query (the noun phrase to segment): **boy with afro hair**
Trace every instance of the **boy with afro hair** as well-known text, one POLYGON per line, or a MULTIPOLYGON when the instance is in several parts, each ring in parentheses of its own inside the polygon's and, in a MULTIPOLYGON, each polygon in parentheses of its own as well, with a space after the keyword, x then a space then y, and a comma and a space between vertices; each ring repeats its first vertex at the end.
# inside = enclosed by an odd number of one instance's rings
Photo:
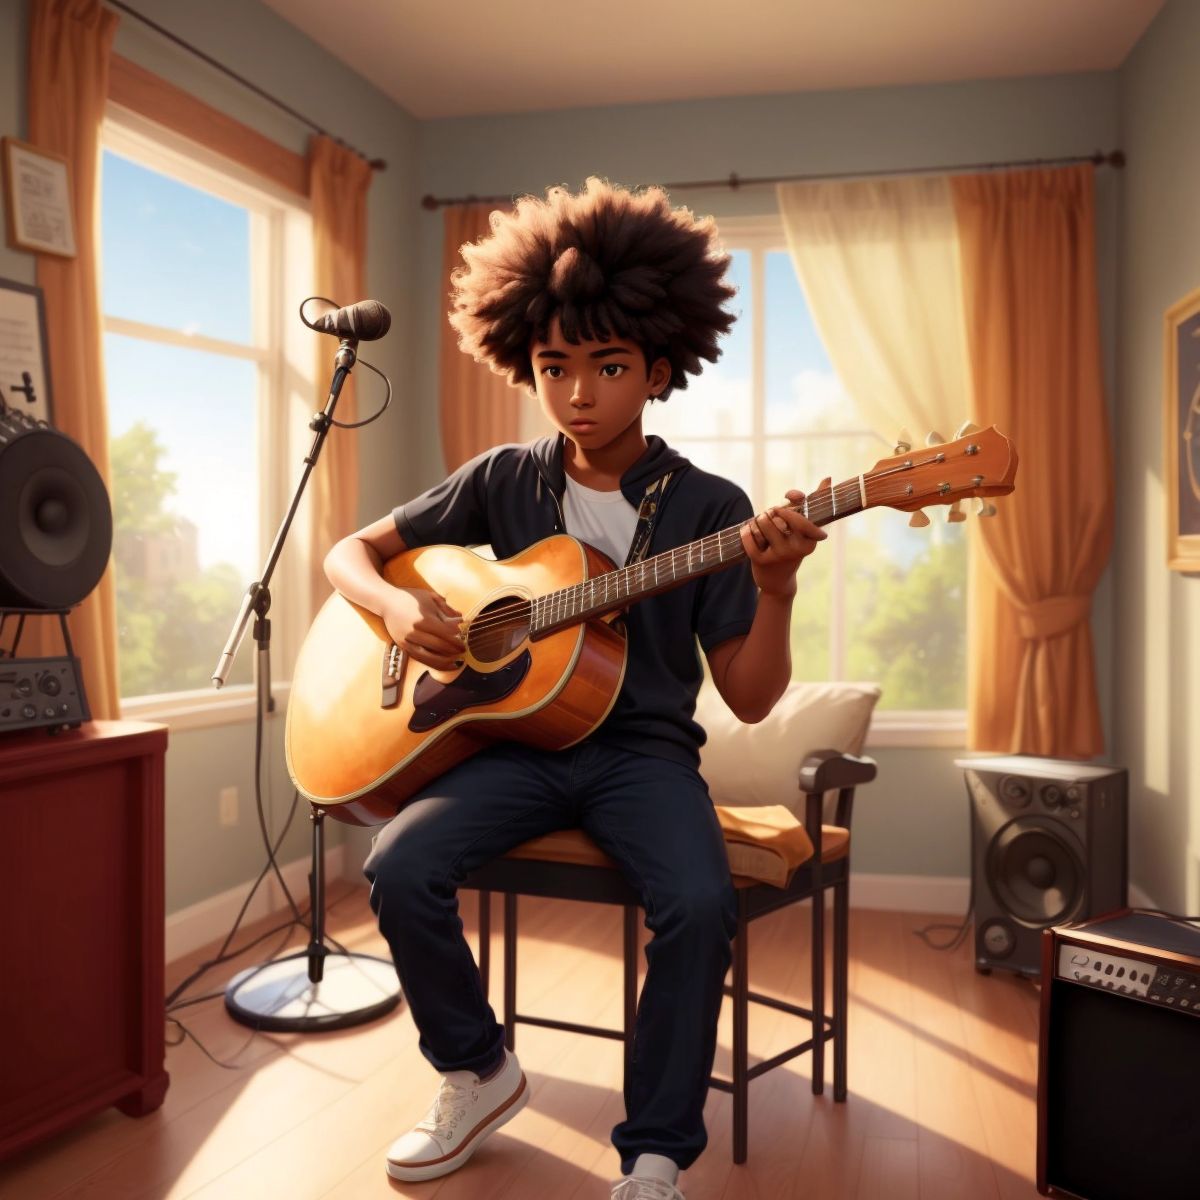
POLYGON ((450 317, 465 351, 534 394, 559 433, 528 444, 498 446, 460 467, 446 481, 335 545, 326 559, 326 575, 343 596, 378 614, 398 647, 431 669, 454 670, 464 649, 457 611, 433 591, 395 589, 381 578, 382 563, 406 549, 432 544, 489 545, 501 560, 562 531, 600 548, 619 565, 631 551, 657 553, 739 524, 747 559, 633 604, 625 616, 629 665, 609 715, 582 741, 556 752, 501 740, 450 769, 414 797, 378 835, 364 867, 381 931, 389 943, 426 1059, 444 1077, 428 1115, 389 1147, 387 1173, 400 1180, 430 1180, 457 1168, 529 1099, 528 1084, 486 997, 458 915, 457 888, 473 869, 525 841, 561 828, 580 826, 619 865, 640 895, 651 932, 624 1120, 611 1131, 623 1172, 612 1191, 621 1200, 679 1200, 678 1176, 707 1145, 703 1111, 736 918, 734 893, 719 823, 698 766, 704 731, 692 718, 703 674, 697 641, 721 695, 740 720, 754 723, 768 714, 790 680, 789 625, 799 563, 826 534, 786 504, 757 515, 738 486, 694 466, 641 426, 647 401, 664 400, 719 355, 717 341, 734 319, 723 307, 733 296, 713 224, 671 204, 659 188, 635 192, 592 178, 578 195, 557 187, 491 217, 491 235, 463 248, 450 317))

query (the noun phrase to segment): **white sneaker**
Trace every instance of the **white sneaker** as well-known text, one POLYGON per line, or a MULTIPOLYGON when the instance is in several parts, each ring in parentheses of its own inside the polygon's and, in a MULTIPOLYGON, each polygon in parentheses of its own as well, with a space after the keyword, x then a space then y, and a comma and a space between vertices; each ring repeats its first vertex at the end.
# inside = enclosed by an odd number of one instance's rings
POLYGON ((614 1184, 611 1194, 612 1200, 684 1200, 683 1194, 678 1188, 664 1180, 641 1178, 628 1176, 614 1184))
POLYGON ((438 1095, 424 1119, 390 1145, 387 1154, 387 1173, 393 1178, 405 1181, 421 1181, 435 1178, 453 1171, 465 1163, 488 1135, 514 1117, 528 1101, 530 1090, 515 1054, 506 1052, 505 1064, 497 1073, 483 1083, 473 1071, 458 1071, 445 1074, 438 1095))
POLYGON ((640 1154, 635 1161, 632 1173, 614 1184, 611 1194, 612 1200, 684 1200, 683 1193, 675 1186, 678 1176, 678 1166, 673 1160, 659 1154, 640 1154))

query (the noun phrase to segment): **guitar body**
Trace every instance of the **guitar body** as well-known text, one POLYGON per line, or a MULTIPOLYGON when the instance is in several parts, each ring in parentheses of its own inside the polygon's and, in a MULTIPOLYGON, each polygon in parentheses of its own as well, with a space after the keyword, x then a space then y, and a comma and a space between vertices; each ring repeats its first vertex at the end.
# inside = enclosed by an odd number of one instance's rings
POLYGON ((429 782, 497 739, 516 740, 547 749, 561 749, 582 739, 607 717, 623 681, 627 647, 610 614, 531 640, 526 629, 488 615, 615 569, 599 551, 566 535, 555 535, 504 561, 491 561, 459 546, 435 545, 407 551, 386 562, 382 576, 397 587, 427 588, 443 595, 471 624, 463 668, 439 672, 396 652, 380 618, 335 593, 320 610, 303 644, 296 665, 287 712, 285 748, 289 773, 300 793, 342 822, 366 825, 386 822, 429 782))

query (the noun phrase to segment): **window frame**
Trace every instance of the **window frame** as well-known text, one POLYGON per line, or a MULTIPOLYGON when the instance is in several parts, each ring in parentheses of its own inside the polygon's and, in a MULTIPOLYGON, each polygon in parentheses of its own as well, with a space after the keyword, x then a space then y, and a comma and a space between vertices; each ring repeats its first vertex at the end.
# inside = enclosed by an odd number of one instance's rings
MULTIPOLYGON (((259 450, 258 524, 259 536, 257 571, 263 566, 281 514, 285 512, 302 464, 288 465, 304 453, 295 424, 312 413, 314 349, 302 339, 300 323, 287 321, 293 308, 283 298, 311 290, 312 238, 311 213, 307 198, 179 132, 109 100, 101 132, 101 148, 249 210, 251 226, 252 341, 244 343, 197 335, 102 313, 102 330, 156 344, 211 352, 255 363, 257 370, 256 434, 259 450)), ((307 519, 302 510, 289 533, 288 554, 281 557, 272 580, 272 716, 285 712, 291 669, 311 620, 307 519)), ((189 729, 252 721, 257 711, 257 682, 214 688, 119 698, 121 718, 160 721, 175 729, 189 729)), ((248 627, 238 655, 257 655, 248 627)), ((221 648, 213 648, 214 666, 221 648)), ((97 221, 103 194, 97 199, 97 221)), ((237 611, 229 612, 231 628, 237 611)), ((257 680, 257 656, 252 669, 257 680)))
MULTIPOLYGON (((749 311, 754 316, 751 346, 752 438, 752 478, 763 480, 766 474, 767 419, 766 374, 766 321, 759 318, 766 308, 766 254, 775 251, 788 252, 786 235, 778 212, 718 219, 720 237, 726 251, 749 250, 751 287, 749 311)), ((875 710, 866 740, 867 747, 962 747, 966 744, 967 710, 875 710)), ((844 670, 846 643, 844 624, 845 546, 843 539, 830 539, 835 557, 832 579, 830 674, 835 680, 844 670)), ((870 434, 870 429, 823 432, 823 437, 870 434)), ((891 448, 881 441, 881 456, 891 448)))

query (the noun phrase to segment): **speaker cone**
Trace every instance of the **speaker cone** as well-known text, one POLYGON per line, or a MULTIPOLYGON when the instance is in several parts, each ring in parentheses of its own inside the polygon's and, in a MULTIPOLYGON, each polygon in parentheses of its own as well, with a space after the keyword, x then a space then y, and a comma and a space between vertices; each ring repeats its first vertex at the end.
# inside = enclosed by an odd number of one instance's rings
POLYGON ((1044 823, 1036 819, 1024 818, 1011 821, 992 840, 987 853, 987 877, 994 894, 1014 917, 1030 925, 1041 927, 1063 921, 1083 903, 1085 873, 1080 855, 1070 840, 1071 836, 1060 824, 1044 823))
POLYGON ((64 609, 79 603, 96 586, 107 564, 112 545, 112 517, 107 492, 99 473, 77 443, 51 428, 31 427, 8 416, 0 429, 0 606, 64 609))

